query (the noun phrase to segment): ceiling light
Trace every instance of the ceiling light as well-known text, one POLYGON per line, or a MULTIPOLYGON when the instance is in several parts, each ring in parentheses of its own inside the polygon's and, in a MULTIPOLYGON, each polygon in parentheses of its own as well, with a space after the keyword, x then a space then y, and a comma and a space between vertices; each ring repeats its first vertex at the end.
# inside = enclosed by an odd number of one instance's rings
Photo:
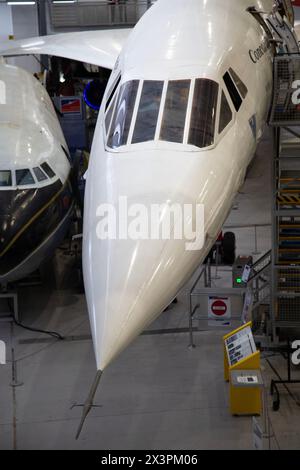
POLYGON ((17 5, 21 6, 26 5, 35 5, 36 3, 36 1, 9 1, 8 0, 7 5, 13 5, 11 6, 17 5))

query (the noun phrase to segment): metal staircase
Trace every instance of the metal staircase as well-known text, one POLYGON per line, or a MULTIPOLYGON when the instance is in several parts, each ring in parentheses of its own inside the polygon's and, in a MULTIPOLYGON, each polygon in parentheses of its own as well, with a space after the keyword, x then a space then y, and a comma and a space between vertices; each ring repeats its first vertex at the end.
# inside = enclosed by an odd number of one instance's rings
POLYGON ((273 193, 272 225, 273 229, 272 247, 271 319, 271 330, 273 338, 277 338, 280 328, 300 328, 300 106, 297 102, 295 93, 299 87, 300 73, 300 53, 296 54, 284 54, 276 56, 274 62, 274 95, 269 124, 274 127, 273 193))
POLYGON ((251 270, 251 274, 248 281, 247 286, 251 288, 253 293, 253 307, 252 305, 253 318, 254 322, 257 316, 255 312, 260 306, 265 305, 263 306, 269 305, 270 301, 270 269, 272 261, 272 252, 271 250, 266 253, 258 260, 254 263, 251 270))

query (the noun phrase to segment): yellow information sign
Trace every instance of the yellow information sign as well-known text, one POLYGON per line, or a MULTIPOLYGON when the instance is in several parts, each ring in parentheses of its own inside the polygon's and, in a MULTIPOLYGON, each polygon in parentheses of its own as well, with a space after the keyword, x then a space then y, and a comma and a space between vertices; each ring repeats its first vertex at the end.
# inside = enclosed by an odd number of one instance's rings
POLYGON ((231 381, 231 372, 241 370, 260 370, 260 353, 256 347, 251 329, 252 324, 251 322, 244 325, 223 337, 224 343, 224 374, 225 380, 230 382, 230 410, 233 415, 261 415, 261 391, 259 386, 250 388, 234 386, 231 381))

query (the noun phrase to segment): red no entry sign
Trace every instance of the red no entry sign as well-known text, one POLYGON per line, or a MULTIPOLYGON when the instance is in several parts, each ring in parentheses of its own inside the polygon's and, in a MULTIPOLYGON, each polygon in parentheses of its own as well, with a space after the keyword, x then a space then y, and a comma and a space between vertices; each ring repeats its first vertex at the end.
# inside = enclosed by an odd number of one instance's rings
POLYGON ((226 326, 230 325, 231 317, 231 301, 230 297, 226 297, 208 296, 208 326, 226 326))
POLYGON ((225 301, 221 300, 217 300, 213 302, 211 306, 211 310, 213 314, 220 317, 226 315, 227 311, 227 305, 225 301))

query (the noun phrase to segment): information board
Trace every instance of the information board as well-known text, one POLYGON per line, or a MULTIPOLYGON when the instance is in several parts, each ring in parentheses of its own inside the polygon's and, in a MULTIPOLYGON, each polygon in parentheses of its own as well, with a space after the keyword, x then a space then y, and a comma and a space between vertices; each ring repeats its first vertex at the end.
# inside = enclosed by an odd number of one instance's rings
POLYGON ((251 328, 250 326, 244 326, 246 327, 234 333, 225 340, 225 344, 226 348, 229 365, 232 366, 255 353, 257 350, 254 340, 251 328))

